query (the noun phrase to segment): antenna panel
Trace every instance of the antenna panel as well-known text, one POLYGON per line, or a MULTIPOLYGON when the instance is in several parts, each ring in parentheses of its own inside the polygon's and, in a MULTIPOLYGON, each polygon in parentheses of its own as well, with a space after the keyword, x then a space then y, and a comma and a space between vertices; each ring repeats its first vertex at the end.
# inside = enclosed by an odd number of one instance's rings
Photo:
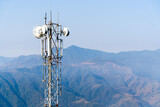
POLYGON ((40 39, 40 38, 44 37, 47 32, 47 26, 45 25, 41 26, 36 26, 33 30, 33 34, 36 38, 40 39))
POLYGON ((67 37, 67 35, 68 37, 70 33, 68 28, 64 28, 62 32, 63 32, 63 35, 67 37))

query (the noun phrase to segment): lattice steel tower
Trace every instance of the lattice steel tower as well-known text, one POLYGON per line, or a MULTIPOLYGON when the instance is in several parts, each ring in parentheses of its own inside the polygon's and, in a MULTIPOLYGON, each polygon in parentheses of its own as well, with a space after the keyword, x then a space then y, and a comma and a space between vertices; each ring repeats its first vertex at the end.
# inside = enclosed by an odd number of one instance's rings
POLYGON ((53 23, 52 20, 52 11, 50 14, 50 20, 47 24, 47 14, 45 14, 45 25, 40 26, 36 26, 33 30, 33 33, 36 38, 41 39, 42 47, 42 51, 41 55, 43 60, 43 74, 44 90, 45 97, 44 102, 44 106, 47 107, 58 107, 58 98, 60 94, 61 96, 61 86, 62 88, 61 81, 62 81, 61 76, 61 64, 62 64, 61 60, 63 56, 63 42, 62 35, 64 36, 68 36, 69 34, 69 29, 67 28, 62 29, 62 25, 59 24, 59 18, 56 20, 58 20, 57 23, 53 23))

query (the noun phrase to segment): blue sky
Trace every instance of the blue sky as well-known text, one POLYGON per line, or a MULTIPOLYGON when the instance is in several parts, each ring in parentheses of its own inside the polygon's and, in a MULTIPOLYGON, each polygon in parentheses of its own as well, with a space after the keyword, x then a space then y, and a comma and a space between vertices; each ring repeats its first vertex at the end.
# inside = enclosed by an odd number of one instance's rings
POLYGON ((0 0, 0 26, 0 47, 1 51, 0 56, 14 56, 34 54, 40 54, 40 41, 35 38, 32 33, 34 26, 44 24, 43 16, 45 12, 53 11, 54 19, 52 19, 56 21, 57 14, 60 13, 60 23, 65 27, 69 27, 71 32, 70 36, 66 38, 64 36, 64 47, 66 48, 72 45, 76 45, 81 47, 99 50, 110 52, 133 51, 138 50, 151 50, 160 49, 160 0, 0 0))

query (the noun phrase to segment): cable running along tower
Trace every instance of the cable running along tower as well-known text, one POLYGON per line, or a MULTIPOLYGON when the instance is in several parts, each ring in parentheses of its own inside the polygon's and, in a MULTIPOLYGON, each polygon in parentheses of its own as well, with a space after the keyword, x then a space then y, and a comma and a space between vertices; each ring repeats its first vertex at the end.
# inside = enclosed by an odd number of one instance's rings
POLYGON ((47 107, 58 107, 58 98, 60 94, 61 96, 61 86, 62 88, 61 81, 62 81, 61 76, 61 64, 62 64, 61 60, 63 56, 63 41, 62 36, 66 36, 66 38, 69 34, 69 29, 67 28, 63 28, 62 30, 62 25, 59 24, 59 18, 56 20, 58 20, 57 23, 53 23, 52 20, 52 11, 50 14, 50 20, 47 24, 47 15, 45 12, 45 25, 40 26, 36 26, 33 30, 33 34, 36 38, 41 39, 41 43, 42 51, 41 55, 43 60, 43 75, 44 89, 45 98, 44 99, 44 106, 47 107))

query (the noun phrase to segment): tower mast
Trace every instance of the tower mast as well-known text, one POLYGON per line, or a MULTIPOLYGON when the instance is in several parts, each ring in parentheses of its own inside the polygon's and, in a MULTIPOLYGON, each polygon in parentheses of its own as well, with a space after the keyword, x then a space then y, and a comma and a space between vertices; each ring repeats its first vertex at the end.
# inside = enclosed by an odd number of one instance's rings
POLYGON ((43 80, 42 80, 44 83, 44 96, 45 94, 44 102, 44 106, 47 107, 58 107, 59 104, 58 99, 59 95, 61 95, 61 74, 61 64, 62 64, 61 60, 63 56, 63 42, 62 35, 64 36, 68 36, 69 34, 69 30, 68 28, 64 28, 62 31, 62 25, 59 24, 59 17, 58 15, 57 23, 53 23, 52 20, 52 11, 50 14, 50 20, 48 24, 47 23, 47 15, 45 12, 45 25, 40 26, 36 26, 33 30, 33 33, 36 38, 41 39, 42 43, 42 56, 41 54, 43 61, 43 80))

